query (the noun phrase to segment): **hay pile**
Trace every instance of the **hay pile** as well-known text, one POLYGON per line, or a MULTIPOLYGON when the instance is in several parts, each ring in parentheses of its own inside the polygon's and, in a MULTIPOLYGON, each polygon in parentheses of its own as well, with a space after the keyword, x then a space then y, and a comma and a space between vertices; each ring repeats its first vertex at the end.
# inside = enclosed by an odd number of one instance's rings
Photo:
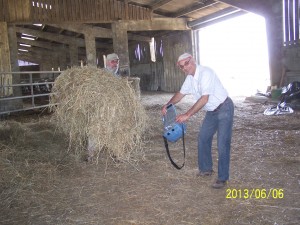
POLYGON ((104 70, 89 66, 83 67, 74 67, 65 71, 57 78, 55 82, 51 99, 52 104, 58 103, 57 107, 52 107, 58 126, 69 135, 69 149, 73 150, 77 153, 86 153, 88 141, 93 144, 93 153, 89 152, 89 158, 98 159, 100 153, 104 151, 108 151, 109 155, 119 160, 124 161, 135 160, 143 154, 144 131, 146 130, 147 116, 146 112, 137 97, 134 90, 130 85, 127 79, 119 78, 104 70))

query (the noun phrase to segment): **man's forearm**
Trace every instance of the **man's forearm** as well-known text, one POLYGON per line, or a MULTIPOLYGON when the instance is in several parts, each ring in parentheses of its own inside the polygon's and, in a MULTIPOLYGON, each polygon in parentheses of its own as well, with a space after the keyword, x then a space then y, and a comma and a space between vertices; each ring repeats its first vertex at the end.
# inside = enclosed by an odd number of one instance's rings
POLYGON ((207 95, 203 96, 186 112, 187 116, 191 117, 192 116, 196 113, 201 109, 202 109, 205 104, 207 103, 208 99, 209 96, 207 95))

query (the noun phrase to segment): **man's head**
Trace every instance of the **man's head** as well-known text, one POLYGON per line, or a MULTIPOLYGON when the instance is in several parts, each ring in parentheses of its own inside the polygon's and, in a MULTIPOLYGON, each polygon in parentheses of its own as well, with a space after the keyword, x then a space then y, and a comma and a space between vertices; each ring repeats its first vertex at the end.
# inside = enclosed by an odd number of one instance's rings
POLYGON ((188 53, 183 53, 183 54, 179 56, 177 62, 177 66, 187 75, 194 75, 194 74, 196 70, 196 66, 195 61, 192 55, 188 53))
POLYGON ((115 74, 117 73, 119 66, 119 58, 117 54, 115 53, 111 53, 113 54, 108 54, 106 57, 106 69, 115 74))

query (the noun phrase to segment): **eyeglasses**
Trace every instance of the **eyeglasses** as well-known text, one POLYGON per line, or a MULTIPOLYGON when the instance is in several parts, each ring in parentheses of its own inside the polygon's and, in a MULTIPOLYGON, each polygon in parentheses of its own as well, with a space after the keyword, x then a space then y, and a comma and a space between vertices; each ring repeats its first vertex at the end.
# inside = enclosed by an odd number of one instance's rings
POLYGON ((115 64, 119 63, 119 60, 117 59, 113 60, 111 60, 111 63, 115 63, 115 64))
POLYGON ((185 68, 184 67, 188 66, 190 62, 191 58, 188 59, 190 60, 185 61, 183 65, 178 64, 178 66, 181 70, 185 68))

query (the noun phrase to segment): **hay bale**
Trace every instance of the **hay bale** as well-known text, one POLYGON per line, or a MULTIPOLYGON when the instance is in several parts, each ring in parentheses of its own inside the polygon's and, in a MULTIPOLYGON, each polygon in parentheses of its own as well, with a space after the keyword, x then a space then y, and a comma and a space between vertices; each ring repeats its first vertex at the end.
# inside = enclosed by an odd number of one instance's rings
POLYGON ((69 135, 69 149, 73 149, 79 153, 86 152, 88 138, 93 144, 93 149, 97 150, 91 155, 99 157, 100 152, 106 150, 111 155, 120 160, 128 160, 135 159, 143 153, 142 147, 143 143, 143 135, 146 129, 147 117, 146 111, 138 100, 134 90, 129 83, 127 79, 118 78, 105 70, 89 66, 83 67, 74 67, 63 72, 55 81, 51 98, 51 103, 58 103, 57 107, 52 107, 58 126, 69 135))
POLYGON ((136 94, 139 99, 140 99, 140 78, 138 77, 129 77, 127 78, 129 83, 135 91, 136 94))

